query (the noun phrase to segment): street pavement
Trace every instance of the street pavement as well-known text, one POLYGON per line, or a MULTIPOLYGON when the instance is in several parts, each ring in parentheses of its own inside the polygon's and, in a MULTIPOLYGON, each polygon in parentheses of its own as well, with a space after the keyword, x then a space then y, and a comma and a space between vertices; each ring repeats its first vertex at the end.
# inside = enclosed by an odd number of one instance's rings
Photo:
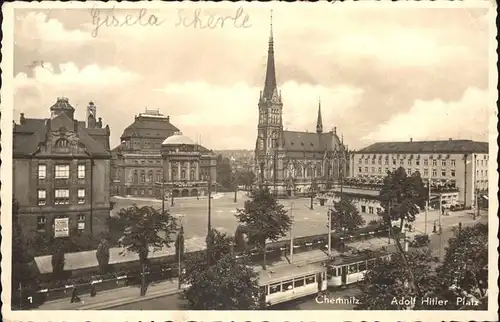
MULTIPOLYGON (((352 310, 354 307, 361 291, 355 284, 345 289, 329 289, 325 295, 319 296, 315 295, 306 297, 271 307, 272 310, 352 310)), ((156 297, 139 302, 129 303, 108 308, 114 310, 176 310, 183 309, 188 302, 178 294, 171 294, 169 295, 156 297)), ((437 256, 440 252, 441 259, 444 255, 448 239, 453 236, 452 228, 458 225, 458 222, 454 225, 451 220, 442 220, 443 228, 441 234, 434 234, 431 227, 429 246, 437 256)), ((486 216, 482 216, 476 220, 465 220, 468 218, 463 218, 462 223, 463 227, 474 225, 477 222, 487 222, 486 216)), ((464 217, 467 217, 465 213, 464 217)))

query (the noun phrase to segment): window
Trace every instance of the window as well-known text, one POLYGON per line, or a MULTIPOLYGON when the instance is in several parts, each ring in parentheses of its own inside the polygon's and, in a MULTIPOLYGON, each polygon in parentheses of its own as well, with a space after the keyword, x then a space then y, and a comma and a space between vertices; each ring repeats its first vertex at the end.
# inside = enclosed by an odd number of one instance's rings
POLYGON ((153 191, 152 188, 149 188, 148 191, 148 195, 151 195, 149 196, 153 195, 153 191))
POLYGON ((38 179, 46 179, 46 166, 45 164, 42 164, 38 165, 38 179))
POLYGON ((366 263, 364 260, 362 263, 361 261, 358 265, 360 273, 361 271, 365 271, 367 268, 366 263))
POLYGON ((143 195, 145 194, 145 189, 140 189, 140 194, 143 195))
POLYGON ((451 176, 454 177, 455 177, 455 170, 451 170, 451 176))
POLYGON ((400 161, 400 165, 404 165, 404 159, 401 159, 400 161))
POLYGON ((78 175, 78 179, 84 179, 85 177, 86 168, 85 164, 79 164, 78 167, 78 172, 77 170, 78 175))
POLYGON ((67 148, 69 145, 69 141, 67 139, 63 138, 62 138, 58 140, 57 140, 55 144, 55 147, 58 148, 67 148))
POLYGON ((488 176, 488 170, 485 170, 485 176, 488 176))
POLYGON ((281 291, 281 284, 279 283, 275 283, 277 284, 271 284, 269 287, 269 294, 273 294, 281 291))
POLYGON ((43 216, 38 216, 37 219, 37 230, 40 231, 45 231, 46 225, 46 218, 43 216))
POLYGON ((385 159, 384 165, 388 165, 388 159, 385 159))
POLYGON ((282 285, 282 292, 289 291, 293 289, 293 281, 291 280, 289 281, 284 281, 282 285))
POLYGON ((79 231, 83 231, 85 228, 85 222, 86 218, 84 214, 80 214, 79 216, 78 214, 78 229, 79 231))
POLYGON ((358 167, 358 172, 362 172, 362 167, 358 167))
POLYGON ((357 264, 357 263, 353 264, 352 264, 348 266, 348 272, 351 273, 356 273, 358 271, 357 264))
POLYGON ((372 173, 375 173, 375 167, 372 167, 371 170, 372 173))
POLYGON ((411 169, 407 169, 407 174, 410 175, 412 174, 412 170, 411 169))
POLYGON ((426 177, 430 174, 429 173, 428 169, 424 169, 424 177, 426 177))
POLYGON ((456 163, 455 165, 455 160, 450 160, 450 163, 452 167, 455 167, 456 163))
POLYGON ((134 184, 138 182, 138 175, 137 171, 134 171, 133 176, 133 182, 134 184))
POLYGON ((304 286, 305 282, 303 278, 298 279, 294 280, 294 288, 300 287, 304 286))
POLYGON ((428 166, 428 159, 424 159, 424 166, 428 166))
POLYGON ((442 177, 446 177, 446 170, 442 170, 441 175, 442 177))
POLYGON ((55 192, 55 198, 54 202, 56 205, 60 205, 69 204, 69 190, 67 189, 56 189, 55 192))
POLYGON ((484 160, 479 161, 481 162, 481 166, 485 165, 484 164, 483 161, 484 163, 484 160))
POLYGON ((157 178, 157 182, 161 182, 163 181, 161 172, 159 171, 158 170, 156 174, 157 178))
POLYGON ((337 268, 335 267, 329 267, 327 271, 329 277, 336 277, 337 275, 337 268))
POLYGON ((418 158, 415 162, 416 166, 419 166, 420 165, 420 161, 418 158))
POLYGON ((396 165, 396 159, 392 159, 392 164, 395 165, 396 165))
POLYGON ((45 205, 46 203, 46 190, 41 189, 39 190, 38 191, 38 205, 45 205))
POLYGON ((437 176, 437 169, 432 169, 432 175, 433 177, 437 176))
POLYGON ((58 179, 68 179, 69 177, 69 165, 56 165, 55 168, 55 178, 58 179))
POLYGON ((78 204, 81 204, 85 203, 85 189, 78 189, 78 204))
POLYGON ((375 164, 376 160, 372 158, 372 164, 375 164))
POLYGON ((153 171, 151 170, 149 171, 148 172, 147 182, 153 182, 153 171))
POLYGON ((483 170, 479 171, 481 172, 481 176, 483 176, 483 170))
POLYGON ((368 167, 365 167, 365 172, 368 173, 368 167))
POLYGON ((186 178, 186 171, 185 170, 181 170, 181 180, 185 180, 186 178))
POLYGON ((446 167, 446 160, 442 160, 442 167, 446 167))
POLYGON ((378 169, 378 173, 381 174, 382 173, 382 169, 380 166, 378 169))
POLYGON ((374 208, 370 206, 369 209, 369 213, 372 214, 374 213, 374 208))
POLYGON ((311 284, 315 283, 315 275, 309 275, 311 276, 307 276, 305 279, 305 283, 307 284, 311 284))
POLYGON ((361 212, 366 213, 366 206, 362 205, 364 206, 361 206, 361 212))
POLYGON ((437 166, 437 160, 432 160, 432 164, 433 166, 437 166))
POLYGON ((412 164, 412 160, 410 159, 408 159, 408 162, 407 162, 410 167, 412 164))
POLYGON ((362 160, 361 157, 358 161, 359 164, 362 164, 362 160))
POLYGON ((365 159, 365 164, 368 164, 368 159, 365 159))
POLYGON ((382 160, 380 157, 378 160, 378 164, 381 165, 382 164, 382 160))

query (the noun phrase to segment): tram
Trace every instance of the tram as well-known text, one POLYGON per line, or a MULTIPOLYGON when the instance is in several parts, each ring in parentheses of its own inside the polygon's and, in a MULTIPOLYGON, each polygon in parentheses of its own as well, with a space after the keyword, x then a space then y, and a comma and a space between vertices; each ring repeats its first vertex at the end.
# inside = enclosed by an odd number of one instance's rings
POLYGON ((327 277, 326 266, 319 264, 310 264, 302 266, 289 266, 274 270, 264 271, 260 271, 259 278, 260 296, 265 298, 266 306, 270 306, 319 293, 327 289, 327 277))
POLYGON ((397 251, 395 247, 388 248, 375 252, 368 252, 364 254, 341 258, 337 259, 332 262, 327 264, 327 286, 334 288, 345 287, 351 284, 357 283, 364 280, 366 272, 371 268, 378 259, 385 259, 387 260, 397 251))

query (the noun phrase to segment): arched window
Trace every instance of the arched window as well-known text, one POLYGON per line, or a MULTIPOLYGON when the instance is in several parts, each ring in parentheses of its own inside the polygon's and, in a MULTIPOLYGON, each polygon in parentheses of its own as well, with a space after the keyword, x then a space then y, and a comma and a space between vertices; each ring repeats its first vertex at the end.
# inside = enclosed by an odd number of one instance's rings
POLYGON ((134 184, 138 183, 138 175, 137 171, 134 171, 133 176, 133 182, 134 184))
POLYGON ((69 147, 69 141, 67 139, 63 138, 59 139, 58 139, 55 144, 55 147, 60 148, 65 148, 69 147))
POLYGON ((183 168, 183 170, 181 170, 181 180, 186 180, 186 172, 183 168))
POLYGON ((306 171, 306 177, 312 177, 312 170, 310 166, 307 166, 306 171))
POLYGON ((194 181, 198 179, 195 177, 195 171, 196 170, 192 169, 190 171, 190 180, 193 180, 194 181))
POLYGON ((142 170, 140 176, 140 183, 144 183, 145 181, 145 172, 146 171, 142 170))
POLYGON ((148 182, 153 182, 153 171, 151 170, 149 170, 148 175, 148 179, 147 177, 148 182))
POLYGON ((317 165, 316 172, 316 176, 322 176, 322 167, 321 165, 317 165))
POLYGON ((297 170, 297 177, 302 177, 303 175, 303 169, 302 165, 298 165, 297 170))
POLYGON ((173 182, 175 180, 177 180, 177 170, 174 166, 172 169, 172 178, 173 182))
POLYGON ((163 181, 162 174, 160 170, 157 170, 156 172, 157 182, 161 182, 163 181))

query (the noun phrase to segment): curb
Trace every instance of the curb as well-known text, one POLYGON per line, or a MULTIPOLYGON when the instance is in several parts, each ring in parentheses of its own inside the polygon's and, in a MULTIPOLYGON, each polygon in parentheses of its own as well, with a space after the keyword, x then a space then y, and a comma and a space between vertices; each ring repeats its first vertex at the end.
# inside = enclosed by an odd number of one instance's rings
POLYGON ((183 289, 172 289, 174 290, 163 291, 140 297, 135 296, 122 299, 109 301, 104 303, 97 303, 92 305, 82 306, 76 310, 102 310, 120 306, 123 305, 135 303, 157 298, 172 295, 183 293, 183 289))

